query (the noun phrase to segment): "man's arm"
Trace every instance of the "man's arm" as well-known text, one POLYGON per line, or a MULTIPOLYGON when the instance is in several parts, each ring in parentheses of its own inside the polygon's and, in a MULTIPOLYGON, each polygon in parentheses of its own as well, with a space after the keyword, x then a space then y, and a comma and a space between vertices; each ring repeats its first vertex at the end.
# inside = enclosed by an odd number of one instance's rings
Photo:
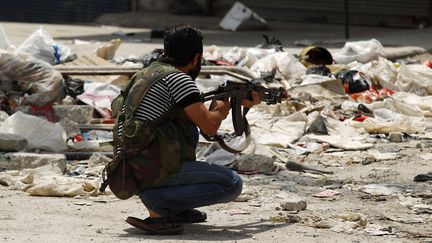
POLYGON ((227 101, 222 101, 218 100, 214 106, 210 111, 208 109, 203 102, 198 102, 190 105, 184 108, 185 111, 190 120, 197 125, 200 130, 205 134, 210 136, 214 136, 219 128, 223 120, 228 116, 230 108, 230 103, 227 101))

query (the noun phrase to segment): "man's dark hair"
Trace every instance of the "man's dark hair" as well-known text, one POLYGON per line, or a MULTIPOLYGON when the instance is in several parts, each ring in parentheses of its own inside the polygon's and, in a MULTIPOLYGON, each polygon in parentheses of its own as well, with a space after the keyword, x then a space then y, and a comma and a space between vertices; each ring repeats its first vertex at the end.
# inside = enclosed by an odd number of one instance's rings
POLYGON ((183 66, 188 64, 193 58, 197 53, 202 54, 203 50, 202 35, 199 29, 189 25, 184 25, 180 24, 172 27, 165 31, 164 42, 164 53, 161 57, 160 60, 169 64, 183 66))

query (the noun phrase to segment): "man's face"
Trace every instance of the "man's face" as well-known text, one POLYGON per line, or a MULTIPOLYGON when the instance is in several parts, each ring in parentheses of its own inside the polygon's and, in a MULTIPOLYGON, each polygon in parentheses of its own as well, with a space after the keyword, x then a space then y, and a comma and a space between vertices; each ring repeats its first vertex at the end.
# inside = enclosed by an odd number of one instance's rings
POLYGON ((201 70, 201 56, 200 54, 199 58, 195 59, 198 61, 196 61, 196 65, 191 69, 193 70, 190 70, 188 74, 192 79, 193 80, 195 80, 198 76, 201 70))

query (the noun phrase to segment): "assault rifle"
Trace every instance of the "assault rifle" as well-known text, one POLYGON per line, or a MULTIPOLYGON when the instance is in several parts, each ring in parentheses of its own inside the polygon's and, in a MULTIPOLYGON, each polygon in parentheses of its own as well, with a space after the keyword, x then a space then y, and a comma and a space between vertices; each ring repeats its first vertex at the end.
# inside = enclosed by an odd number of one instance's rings
MULTIPOLYGON (((244 150, 250 144, 250 130, 246 115, 249 109, 241 106, 241 99, 250 98, 252 91, 256 91, 261 94, 262 101, 268 104, 273 104, 280 103, 286 96, 286 92, 281 88, 267 88, 262 85, 268 82, 263 79, 257 78, 256 74, 247 69, 237 67, 215 66, 202 66, 200 75, 227 75, 240 80, 239 82, 229 81, 221 85, 214 91, 203 93, 202 97, 204 101, 230 98, 231 103, 234 132, 230 133, 220 133, 214 137, 210 137, 203 135, 208 141, 217 141, 226 150, 234 153, 238 153, 244 150)), ((118 67, 102 66, 95 67, 69 66, 65 67, 57 66, 55 68, 65 76, 72 75, 127 75, 132 76, 142 68, 130 67, 118 67)))
POLYGON ((216 136, 212 137, 202 134, 205 139, 209 141, 217 141, 223 149, 233 153, 239 153, 245 149, 250 144, 250 128, 246 116, 249 110, 249 108, 241 106, 242 99, 251 99, 251 93, 254 91, 259 93, 262 101, 269 105, 280 103, 283 99, 287 97, 286 91, 282 87, 276 88, 267 88, 262 85, 267 81, 258 78, 247 81, 238 82, 232 81, 228 81, 218 86, 216 90, 200 94, 203 101, 218 100, 224 100, 229 99, 231 104, 231 111, 234 131, 230 133, 218 133, 216 136))

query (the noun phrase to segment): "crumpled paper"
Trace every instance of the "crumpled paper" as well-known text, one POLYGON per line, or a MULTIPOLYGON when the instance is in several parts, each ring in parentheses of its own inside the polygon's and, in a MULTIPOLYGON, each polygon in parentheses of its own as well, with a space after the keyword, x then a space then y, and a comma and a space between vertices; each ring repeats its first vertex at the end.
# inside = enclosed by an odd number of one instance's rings
POLYGON ((19 171, 11 171, 0 173, 0 184, 11 187, 9 189, 21 190, 26 192, 33 196, 44 196, 67 197, 73 197, 78 195, 83 196, 97 196, 99 193, 100 178, 92 180, 80 179, 62 175, 61 169, 53 165, 48 165, 32 169, 26 169, 19 171))

